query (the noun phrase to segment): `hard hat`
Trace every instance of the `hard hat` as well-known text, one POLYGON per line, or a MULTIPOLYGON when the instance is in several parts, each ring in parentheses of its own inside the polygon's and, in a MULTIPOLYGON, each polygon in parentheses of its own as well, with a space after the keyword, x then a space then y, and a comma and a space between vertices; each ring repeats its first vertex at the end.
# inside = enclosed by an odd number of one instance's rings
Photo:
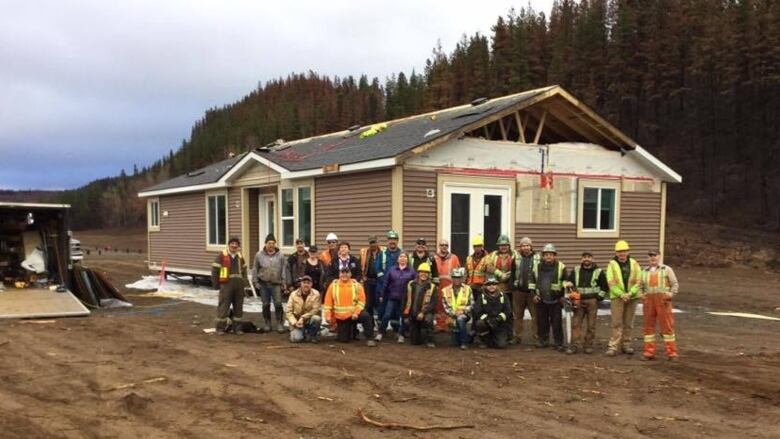
POLYGON ((498 280, 493 276, 489 276, 484 284, 485 285, 496 285, 498 284, 498 280))
POLYGON ((331 232, 326 237, 326 241, 338 241, 338 238, 336 234, 331 232))
POLYGON ((452 269, 451 277, 454 278, 461 278, 465 277, 465 269, 461 267, 457 268, 452 269))
POLYGON ((521 245, 532 245, 532 241, 531 238, 527 237, 523 237, 520 242, 521 245))
POLYGON ((500 235, 496 243, 496 245, 511 245, 508 236, 504 234, 503 234, 501 235, 500 235))
POLYGON ((615 251, 617 252, 622 251, 626 251, 630 250, 630 247, 627 241, 623 240, 621 240, 616 243, 615 247, 615 251))
POLYGON ((416 271, 419 272, 425 272, 429 273, 431 272, 431 268, 429 263, 427 262, 422 262, 418 267, 416 271))
POLYGON ((552 243, 549 243, 545 245, 542 251, 542 253, 552 253, 557 254, 557 251, 555 247, 552 243))
POLYGON ((397 240, 399 239, 399 236, 397 232, 393 230, 389 230, 386 235, 387 240, 388 239, 392 239, 397 240))
POLYGON ((484 246, 484 238, 480 235, 476 235, 472 240, 472 246, 484 246))

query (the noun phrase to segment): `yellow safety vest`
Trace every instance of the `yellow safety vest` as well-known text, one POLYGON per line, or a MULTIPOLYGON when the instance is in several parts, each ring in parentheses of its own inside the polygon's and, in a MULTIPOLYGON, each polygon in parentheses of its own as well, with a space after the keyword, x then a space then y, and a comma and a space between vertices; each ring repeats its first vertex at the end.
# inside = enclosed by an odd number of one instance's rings
POLYGON ((452 286, 445 287, 442 292, 444 297, 450 298, 452 308, 456 310, 464 308, 468 305, 470 295, 472 294, 471 289, 467 284, 462 284, 459 290, 456 292, 452 286))
POLYGON ((640 284, 641 268, 635 259, 629 258, 630 273, 628 281, 628 291, 625 291, 623 278, 619 263, 614 259, 609 262, 606 274, 608 283, 610 290, 610 298, 617 298, 627 293, 634 297, 638 297, 640 288, 640 284))
MULTIPOLYGON (((559 292, 563 290, 562 281, 562 277, 565 267, 563 263, 557 260, 558 270, 556 282, 551 284, 551 292, 559 292)), ((538 282, 539 274, 539 268, 540 262, 534 261, 533 273, 534 275, 534 280, 538 282)), ((536 284, 533 284, 533 288, 536 289, 536 284)), ((529 282, 529 289, 531 288, 531 284, 529 282)))
POLYGON ((575 287, 578 292, 582 295, 596 294, 601 295, 601 289, 598 285, 598 279, 602 272, 601 268, 594 268, 589 288, 587 287, 579 287, 580 272, 581 266, 577 266, 575 269, 575 287))

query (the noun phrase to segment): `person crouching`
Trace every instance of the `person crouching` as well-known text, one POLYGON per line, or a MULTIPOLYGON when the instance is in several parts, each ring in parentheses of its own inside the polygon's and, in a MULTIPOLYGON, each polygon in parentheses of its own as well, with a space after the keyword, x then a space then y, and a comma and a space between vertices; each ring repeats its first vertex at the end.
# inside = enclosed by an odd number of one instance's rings
POLYGON ((507 347, 511 330, 508 320, 508 316, 511 311, 510 301, 506 298, 506 294, 498 289, 498 280, 491 275, 484 284, 483 292, 475 302, 474 306, 475 314, 477 318, 475 326, 481 342, 480 347, 489 347, 503 349, 507 347))
POLYGON ((435 305, 437 302, 437 294, 436 287, 430 278, 431 274, 431 268, 428 262, 422 262, 417 269, 417 279, 408 283, 407 292, 403 314, 404 324, 409 331, 411 343, 415 345, 420 345, 424 343, 431 348, 435 347, 433 336, 434 314, 435 305))
POLYGON ((337 333, 337 340, 341 342, 349 342, 353 335, 354 325, 360 323, 363 327, 368 346, 376 346, 376 342, 372 339, 373 331, 372 319, 364 309, 365 305, 365 295, 362 285, 351 277, 351 269, 348 265, 339 269, 339 278, 331 283, 328 288, 324 304, 325 319, 337 333))
POLYGON ((313 343, 317 343, 322 319, 319 314, 321 302, 320 293, 312 288, 313 282, 311 276, 305 275, 298 278, 296 281, 300 287, 290 294, 287 305, 286 317, 289 323, 290 333, 290 341, 296 343, 308 340, 313 343))

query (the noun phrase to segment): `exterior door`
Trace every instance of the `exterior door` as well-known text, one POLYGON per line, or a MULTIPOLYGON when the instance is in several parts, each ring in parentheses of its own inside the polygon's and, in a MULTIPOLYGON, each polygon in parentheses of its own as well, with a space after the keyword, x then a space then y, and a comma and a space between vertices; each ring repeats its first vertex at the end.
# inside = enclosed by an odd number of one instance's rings
POLYGON ((258 202, 259 210, 258 214, 259 222, 259 248, 264 247, 265 237, 269 234, 273 234, 276 236, 276 194, 260 194, 258 202))
POLYGON ((504 186, 457 184, 445 183, 443 193, 443 211, 441 229, 450 242, 451 251, 459 257, 464 264, 465 259, 472 249, 471 240, 478 235, 484 236, 486 250, 491 251, 497 249, 495 244, 500 234, 510 234, 509 188, 504 186))

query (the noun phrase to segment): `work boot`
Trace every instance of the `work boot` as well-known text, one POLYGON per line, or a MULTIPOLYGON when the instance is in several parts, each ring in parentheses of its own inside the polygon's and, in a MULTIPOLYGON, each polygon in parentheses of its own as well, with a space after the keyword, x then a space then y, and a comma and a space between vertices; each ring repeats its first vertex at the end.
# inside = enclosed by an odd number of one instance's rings
POLYGON ((223 321, 218 321, 215 325, 215 331, 216 335, 225 335, 226 333, 226 323, 223 321))
POLYGON ((435 343, 431 342, 429 342, 425 345, 429 348, 434 348, 436 347, 435 343))
POLYGON ((643 355, 638 359, 641 361, 649 361, 654 359, 654 357, 645 355, 643 355))
POLYGON ((399 344, 403 344, 405 342, 405 338, 404 336, 399 334, 397 340, 397 341, 399 344))
POLYGON ((277 324, 276 332, 281 334, 285 332, 284 323, 283 311, 282 309, 278 309, 275 311, 277 324))
POLYGON ((460 347, 461 350, 467 350, 467 345, 465 344, 461 344, 460 347))
POLYGON ((379 333, 377 333, 374 338, 374 340, 378 342, 383 340, 383 334, 379 333))
POLYGON ((566 354, 569 355, 575 354, 578 352, 578 348, 575 346, 569 346, 566 350, 566 354))
POLYGON ((319 341, 319 335, 312 335, 310 338, 310 343, 315 344, 317 344, 319 341))
POLYGON ((238 321, 233 323, 233 329, 235 334, 238 335, 242 335, 244 334, 242 322, 238 321))
POLYGON ((263 333, 267 333, 271 331, 270 322, 271 324, 271 317, 270 306, 263 306, 262 314, 263 316, 264 325, 262 329, 263 333))
POLYGON ((591 347, 588 347, 584 348, 584 353, 587 354, 592 354, 594 353, 594 349, 591 347))
POLYGON ((562 345, 559 345, 554 348, 559 352, 562 352, 560 353, 566 352, 567 349, 562 345))
POLYGON ((628 355, 633 355, 635 352, 633 347, 629 346, 624 346, 623 348, 623 352, 628 355))
POLYGON ((368 340, 366 344, 367 344, 368 347, 376 347, 377 345, 377 343, 373 340, 368 340))
POLYGON ((614 357, 617 355, 617 351, 615 349, 611 348, 606 351, 605 355, 609 357, 614 357))
POLYGON ((536 342, 536 347, 539 348, 544 348, 549 347, 549 343, 544 341, 539 340, 539 341, 536 342))

